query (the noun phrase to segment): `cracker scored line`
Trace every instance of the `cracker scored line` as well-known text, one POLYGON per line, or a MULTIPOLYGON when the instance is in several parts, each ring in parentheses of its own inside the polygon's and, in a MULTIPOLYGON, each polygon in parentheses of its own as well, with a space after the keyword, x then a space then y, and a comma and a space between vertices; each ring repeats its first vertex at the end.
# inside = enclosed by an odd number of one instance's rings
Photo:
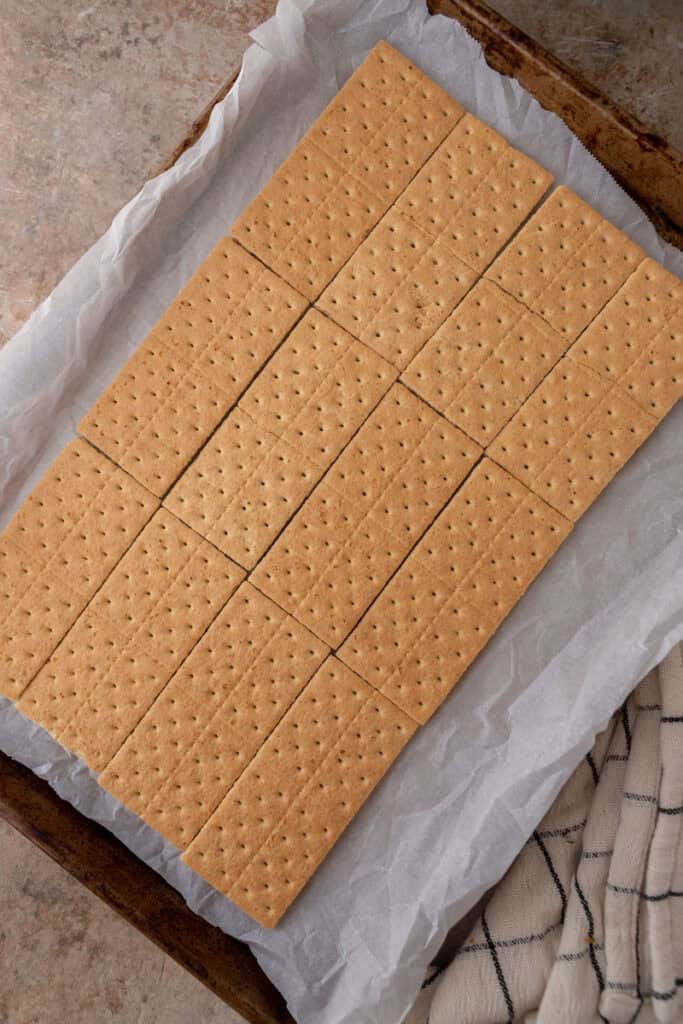
POLYGON ((232 226, 233 236, 309 299, 314 301, 463 114, 463 108, 388 44, 380 42, 355 72, 267 184, 232 226))
POLYGON ((657 426, 657 420, 633 401, 625 390, 567 356, 552 371, 488 449, 490 456, 569 519, 576 521, 592 504, 604 488, 657 426))
POLYGON ((156 495, 162 498, 306 309, 307 301, 231 239, 222 239, 200 267, 105 392, 79 424, 80 433, 156 495))
POLYGON ((494 130, 471 114, 465 114, 396 201, 394 210, 409 219, 429 235, 444 242, 453 255, 481 274, 526 219, 552 184, 553 176, 537 163, 511 146, 494 130))
POLYGON ((485 448, 489 444, 526 400, 567 349, 569 342, 540 318, 492 282, 483 278, 472 288, 403 372, 400 380, 485 448))
POLYGON ((551 175, 510 146, 498 134, 466 114, 318 299, 316 305, 401 370, 414 358, 533 209, 552 181, 551 175))
POLYGON ((244 576, 245 572, 162 508, 151 519, 26 690, 18 704, 20 711, 41 725, 95 770, 102 770, 150 706, 244 576))
POLYGON ((183 856, 185 862, 265 927, 273 927, 339 837, 416 729, 414 722, 331 655, 299 696, 183 856))
POLYGON ((337 653, 339 658, 417 721, 424 723, 434 713, 539 572, 569 533, 572 524, 488 458, 484 458, 460 487, 337 653))
POLYGON ((333 648, 339 645, 480 456, 479 447, 402 386, 394 384, 250 576, 253 583, 333 648))
POLYGON ((252 569, 397 377, 394 369, 318 311, 311 309, 302 319, 164 500, 165 506, 245 568, 252 569))
POLYGON ((639 406, 658 419, 662 419, 683 395, 683 283, 651 259, 644 259, 569 350, 572 359, 589 367, 606 379, 620 385, 639 406))
POLYGON ((55 649, 158 506, 156 498, 82 439, 69 443, 14 516, 0 538, 0 695, 17 700, 55 649))
POLYGON ((485 275, 543 319, 569 341, 574 341, 624 283, 644 258, 644 254, 638 246, 566 187, 560 186, 546 199, 488 269, 485 275))
POLYGON ((242 772, 329 652, 318 639, 248 583, 241 584, 99 778, 100 784, 181 849, 185 849, 242 772))

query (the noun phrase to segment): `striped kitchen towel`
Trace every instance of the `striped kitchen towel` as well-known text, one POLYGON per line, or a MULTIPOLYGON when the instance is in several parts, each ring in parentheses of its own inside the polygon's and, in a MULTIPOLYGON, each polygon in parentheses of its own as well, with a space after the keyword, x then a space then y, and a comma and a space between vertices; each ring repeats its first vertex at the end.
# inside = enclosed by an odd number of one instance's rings
POLYGON ((407 1024, 563 1024, 683 1022, 683 645, 679 645, 640 684, 558 796, 552 808, 488 900, 468 938, 444 971, 431 970, 407 1024))

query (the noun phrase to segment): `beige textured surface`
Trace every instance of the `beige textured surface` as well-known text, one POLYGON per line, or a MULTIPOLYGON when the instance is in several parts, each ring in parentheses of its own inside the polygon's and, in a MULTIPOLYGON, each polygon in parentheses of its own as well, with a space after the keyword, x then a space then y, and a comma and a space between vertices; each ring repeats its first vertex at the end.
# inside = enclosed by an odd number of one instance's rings
POLYGON ((318 300, 317 306, 362 341, 399 369, 404 368, 476 280, 476 272, 452 254, 446 242, 434 238, 396 210, 391 209, 353 255, 318 300))
POLYGON ((409 218, 428 234, 445 242, 454 255, 478 272, 482 272, 532 210, 552 183, 552 175, 532 160, 508 144, 498 133, 471 114, 466 113, 396 201, 396 211, 409 218))
POLYGON ((306 314, 165 499, 165 506, 240 564, 252 569, 396 377, 395 370, 324 315, 313 309, 306 314))
POLYGON ((298 893, 416 729, 414 722, 330 655, 184 855, 183 860, 261 923, 271 928, 298 893))
POLYGON ((232 226, 233 236, 312 301, 317 297, 462 114, 462 108, 387 43, 380 43, 351 77, 273 177, 232 226))
POLYGON ((90 767, 102 771, 244 576, 242 570, 163 509, 154 516, 20 699, 18 708, 47 729, 67 747, 77 752, 90 767))
POLYGON ((573 359, 590 367, 606 379, 621 384, 644 410, 658 418, 662 418, 683 394, 683 283, 651 259, 645 259, 574 344, 569 353, 573 359))
POLYGON ((180 848, 185 849, 328 654, 328 647, 247 582, 234 594, 103 773, 99 783, 180 848))
POLYGON ((0 536, 0 694, 16 700, 56 647, 158 506, 156 498, 83 440, 76 440, 66 447, 0 536))
POLYGON ((562 355, 567 346, 565 338, 492 282, 482 279, 470 291, 402 373, 401 380, 484 447, 488 445, 562 355))
POLYGON ((0 1019, 5 1024, 193 1024, 244 1024, 242 1018, 39 849, 0 819, 0 907, 3 913, 0 928, 0 1019))
POLYGON ((485 457, 466 480, 339 650, 339 657, 419 722, 425 722, 440 705, 489 638, 568 534, 572 525, 530 492, 526 487, 485 457))
POLYGON ((645 256, 641 249, 563 185, 554 191, 487 271, 487 276, 544 319, 569 340, 574 340, 616 292, 645 256))
POLYGON ((487 451, 491 457, 570 519, 577 520, 656 427, 657 420, 635 403, 619 385, 614 385, 587 367, 565 357, 551 372, 487 451))
POLYGON ((0 6, 0 98, 4 143, 0 157, 0 295, 0 346, 7 341, 87 249, 103 234, 116 214, 157 171, 188 132, 193 122, 239 64, 251 29, 274 13, 275 0, 154 0, 108 0, 107 4, 44 0, 39 4, 5 0, 0 6))
POLYGON ((222 239, 204 261, 106 391, 79 424, 80 433, 161 498, 187 465, 306 308, 306 301, 231 239, 222 239))
POLYGON ((251 575, 254 583, 334 648, 342 641, 412 546, 472 467, 480 453, 480 448, 402 386, 395 384, 251 575))

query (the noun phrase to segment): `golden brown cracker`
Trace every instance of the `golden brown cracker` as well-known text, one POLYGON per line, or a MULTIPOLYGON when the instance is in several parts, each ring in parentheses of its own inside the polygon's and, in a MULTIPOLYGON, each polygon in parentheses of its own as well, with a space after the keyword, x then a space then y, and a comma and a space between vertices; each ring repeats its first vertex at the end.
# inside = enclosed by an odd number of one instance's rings
POLYGON ((232 236, 311 300, 315 300, 463 113, 462 108, 388 44, 380 42, 332 101, 291 154, 233 225, 232 236))
POLYGON ((255 570, 253 582, 330 645, 338 645, 477 460, 481 449, 401 385, 394 385, 255 570))
POLYGON ((158 506, 157 499, 85 441, 77 439, 68 444, 9 523, 0 540, 0 693, 16 700, 56 647, 158 506))
POLYGON ((81 434, 159 497, 163 496, 307 307, 304 299, 231 239, 221 240, 130 360, 78 426, 81 434))
POLYGON ((657 421, 633 402, 624 391, 587 367, 566 357, 555 368, 488 449, 490 456, 569 519, 577 520, 656 426, 657 421))
POLYGON ((423 723, 431 716, 569 532, 571 524, 502 468, 484 457, 450 501, 339 650, 339 657, 416 720, 423 723))
POLYGON ((552 175, 534 161, 509 145, 498 133, 471 114, 465 114, 396 201, 396 210, 409 218, 430 235, 446 243, 456 257, 478 272, 482 272, 530 213, 552 183, 552 175))
POLYGON ((99 778, 102 785, 180 848, 185 848, 233 784, 329 652, 323 643, 248 583, 242 583, 99 778))
POLYGON ((240 564, 253 568, 396 377, 394 369, 318 311, 310 310, 164 500, 164 505, 240 564))
POLYGON ((570 349, 569 356, 576 361, 588 366, 607 379, 620 384, 643 409, 657 418, 662 418, 683 394, 683 285, 680 280, 650 259, 645 258, 570 349))
POLYGON ((556 189, 534 214, 488 269, 485 275, 540 316, 570 342, 577 338, 643 259, 642 249, 564 186, 556 189))
POLYGON ((414 732, 415 723, 331 656, 322 666, 185 853, 183 860, 267 928, 275 925, 414 732))
POLYGON ((566 339, 492 282, 483 279, 475 285, 403 372, 400 379, 480 444, 486 448, 567 349, 566 339))
POLYGON ((398 369, 403 369, 432 335, 475 281, 476 273, 453 254, 442 240, 432 237, 395 209, 391 209, 361 245, 318 299, 317 306, 398 369))
POLYGON ((104 768, 241 580, 244 571, 162 509, 149 522, 25 692, 18 706, 22 712, 43 726, 96 770, 104 768))

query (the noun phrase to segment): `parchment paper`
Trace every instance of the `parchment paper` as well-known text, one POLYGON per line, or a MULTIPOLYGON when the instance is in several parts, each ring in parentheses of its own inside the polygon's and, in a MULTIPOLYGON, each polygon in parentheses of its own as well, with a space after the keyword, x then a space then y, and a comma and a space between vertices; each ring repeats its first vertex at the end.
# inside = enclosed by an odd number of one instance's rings
MULTIPOLYGON (((444 933, 504 872, 600 729, 636 683, 683 635, 683 402, 590 510, 440 711, 412 742, 277 929, 264 932, 180 864, 176 851, 103 792, 81 763, 4 702, 0 705, 0 747, 42 776, 81 811, 103 823, 182 892, 195 911, 250 944, 301 1024, 399 1024, 444 933)), ((515 145, 544 164, 671 270, 682 272, 682 256, 663 244, 637 208, 556 117, 543 111, 516 83, 489 70, 477 46, 454 21, 428 17, 421 2, 404 0, 282 0, 274 19, 257 29, 235 89, 213 112, 207 131, 170 171, 147 184, 0 354, 0 526, 72 435, 79 417, 100 393, 197 265, 376 41, 386 38, 515 145)))

